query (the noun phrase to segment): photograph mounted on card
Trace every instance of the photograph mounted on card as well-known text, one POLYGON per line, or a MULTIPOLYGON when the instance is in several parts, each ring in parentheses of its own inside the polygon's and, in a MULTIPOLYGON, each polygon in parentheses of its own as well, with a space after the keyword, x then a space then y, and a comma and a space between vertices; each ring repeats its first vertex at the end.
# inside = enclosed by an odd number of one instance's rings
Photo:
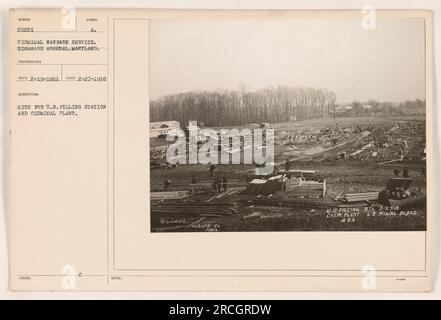
POLYGON ((277 291, 426 291, 431 289, 431 249, 433 208, 432 65, 432 14, 425 10, 376 10, 370 6, 354 10, 314 11, 91 9, 71 8, 55 9, 14 9, 10 11, 10 54, 9 103, 10 127, 9 195, 10 287, 14 290, 277 291))

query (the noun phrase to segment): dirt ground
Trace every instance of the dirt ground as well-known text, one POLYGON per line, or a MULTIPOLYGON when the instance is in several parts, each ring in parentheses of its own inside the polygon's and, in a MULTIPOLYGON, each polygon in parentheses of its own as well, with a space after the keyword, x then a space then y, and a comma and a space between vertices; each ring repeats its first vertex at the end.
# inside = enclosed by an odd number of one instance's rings
MULTIPOLYGON (((164 232, 275 231, 362 231, 426 230, 426 216, 425 209, 402 211, 395 211, 388 208, 380 208, 374 204, 363 204, 349 209, 309 208, 299 207, 257 206, 240 202, 240 193, 238 192, 219 201, 235 203, 234 211, 227 215, 194 215, 178 211, 167 214, 151 214, 152 231, 164 232)), ((326 179, 327 189, 327 197, 333 198, 338 194, 384 190, 395 169, 403 170, 406 166, 412 179, 411 187, 425 194, 426 182, 421 170, 426 166, 426 162, 413 156, 400 161, 388 164, 378 164, 394 158, 398 146, 394 144, 386 148, 381 148, 377 151, 384 158, 371 158, 367 155, 363 158, 337 159, 337 153, 342 150, 329 144, 299 146, 299 148, 316 148, 321 155, 318 160, 290 158, 290 169, 318 170, 319 177, 326 179)), ((365 125, 384 126, 388 129, 399 121, 403 133, 398 132, 401 136, 409 126, 421 127, 409 140, 408 149, 418 155, 424 147, 421 142, 426 138, 422 128, 424 122, 422 117, 390 118, 347 118, 329 119, 325 121, 313 120, 288 124, 272 124, 277 136, 290 134, 304 130, 316 130, 337 122, 342 127, 352 127, 356 125, 365 125)), ((209 165, 181 165, 176 168, 151 170, 151 191, 160 191, 164 186, 164 180, 172 180, 172 190, 190 190, 189 184, 196 179, 198 197, 192 197, 180 200, 185 202, 194 201, 203 202, 217 195, 211 188, 212 180, 209 170, 209 165)), ((247 182, 252 178, 253 165, 216 165, 215 177, 227 178, 228 187, 245 187, 247 182)), ((291 147, 278 144, 275 149, 277 159, 281 162, 287 158, 286 152, 291 147)), ((352 142, 342 147, 350 152, 356 149, 352 142)), ((209 205, 215 204, 217 200, 209 201, 209 205)))

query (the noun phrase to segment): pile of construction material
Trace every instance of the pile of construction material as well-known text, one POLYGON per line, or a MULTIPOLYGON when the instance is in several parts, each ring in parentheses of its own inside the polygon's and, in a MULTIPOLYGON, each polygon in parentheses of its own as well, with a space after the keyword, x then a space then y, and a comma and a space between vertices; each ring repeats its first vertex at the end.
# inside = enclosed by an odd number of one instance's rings
POLYGON ((226 191, 216 195, 212 197, 205 201, 210 202, 214 200, 218 200, 223 198, 226 197, 230 196, 238 192, 240 191, 238 190, 242 190, 242 188, 238 189, 239 188, 232 188, 226 191))
POLYGON ((180 199, 185 198, 190 196, 190 192, 186 191, 164 191, 162 192, 150 192, 150 200, 154 201, 155 200, 161 200, 180 199))
POLYGON ((290 209, 294 208, 299 209, 319 209, 357 207, 362 207, 367 205, 363 202, 349 204, 336 201, 332 199, 322 198, 318 199, 289 197, 283 197, 279 196, 275 197, 266 197, 262 196, 254 199, 241 199, 240 204, 244 206, 251 206, 255 209, 272 207, 271 208, 274 213, 282 208, 286 208, 290 209))
POLYGON ((281 145, 302 144, 314 144, 329 143, 334 145, 338 140, 344 138, 348 138, 351 134, 353 130, 349 128, 344 128, 337 126, 329 126, 319 130, 315 130, 311 128, 308 129, 298 130, 290 134, 283 135, 280 140, 281 145))
POLYGON ((287 191, 286 196, 289 197, 297 197, 312 198, 316 198, 323 197, 326 192, 326 180, 320 181, 306 181, 302 180, 298 186, 293 186, 285 190, 287 191))
POLYGON ((252 180, 247 188, 243 193, 245 195, 252 195, 256 196, 261 195, 268 195, 273 194, 277 191, 280 191, 284 189, 285 183, 287 179, 284 175, 277 175, 271 177, 267 179, 261 179, 257 178, 252 180))
POLYGON ((273 195, 273 194, 285 197, 304 198, 316 198, 323 197, 326 192, 326 180, 315 179, 314 175, 318 172, 314 170, 288 170, 279 172, 283 174, 276 175, 266 179, 258 178, 251 181, 247 189, 243 193, 243 195, 264 196, 273 195))
POLYGON ((346 202, 357 202, 370 201, 374 201, 378 200, 379 194, 379 192, 364 192, 362 193, 348 193, 339 198, 339 200, 346 202))
POLYGON ((191 216, 220 216, 231 215, 234 211, 235 204, 234 203, 194 202, 164 202, 157 205, 151 207, 151 213, 154 214, 168 215, 191 216))

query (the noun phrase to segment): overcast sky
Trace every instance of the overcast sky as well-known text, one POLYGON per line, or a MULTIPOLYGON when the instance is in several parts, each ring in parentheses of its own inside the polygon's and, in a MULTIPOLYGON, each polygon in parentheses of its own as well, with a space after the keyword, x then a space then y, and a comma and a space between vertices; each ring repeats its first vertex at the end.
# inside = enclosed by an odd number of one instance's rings
POLYGON ((167 94, 198 90, 237 89, 240 83, 246 84, 248 90, 254 90, 269 86, 306 86, 329 89, 336 93, 338 102, 343 103, 356 99, 363 101, 372 98, 382 101, 400 101, 425 98, 424 23, 424 19, 412 18, 377 18, 377 30, 362 30, 359 19, 330 19, 260 20, 157 20, 150 22, 150 97, 154 99, 167 94))

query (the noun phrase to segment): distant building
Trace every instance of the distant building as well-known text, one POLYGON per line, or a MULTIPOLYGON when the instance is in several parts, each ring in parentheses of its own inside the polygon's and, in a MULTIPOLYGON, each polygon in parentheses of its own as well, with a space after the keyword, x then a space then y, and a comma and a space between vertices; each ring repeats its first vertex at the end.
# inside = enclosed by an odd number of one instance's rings
POLYGON ((349 116, 353 113, 352 112, 353 107, 349 105, 343 106, 345 105, 340 105, 335 108, 335 116, 349 116))
POLYGON ((174 129, 179 129, 181 124, 177 121, 161 121, 159 122, 151 122, 149 125, 149 131, 150 137, 157 137, 161 135, 165 135, 170 131, 174 129))

